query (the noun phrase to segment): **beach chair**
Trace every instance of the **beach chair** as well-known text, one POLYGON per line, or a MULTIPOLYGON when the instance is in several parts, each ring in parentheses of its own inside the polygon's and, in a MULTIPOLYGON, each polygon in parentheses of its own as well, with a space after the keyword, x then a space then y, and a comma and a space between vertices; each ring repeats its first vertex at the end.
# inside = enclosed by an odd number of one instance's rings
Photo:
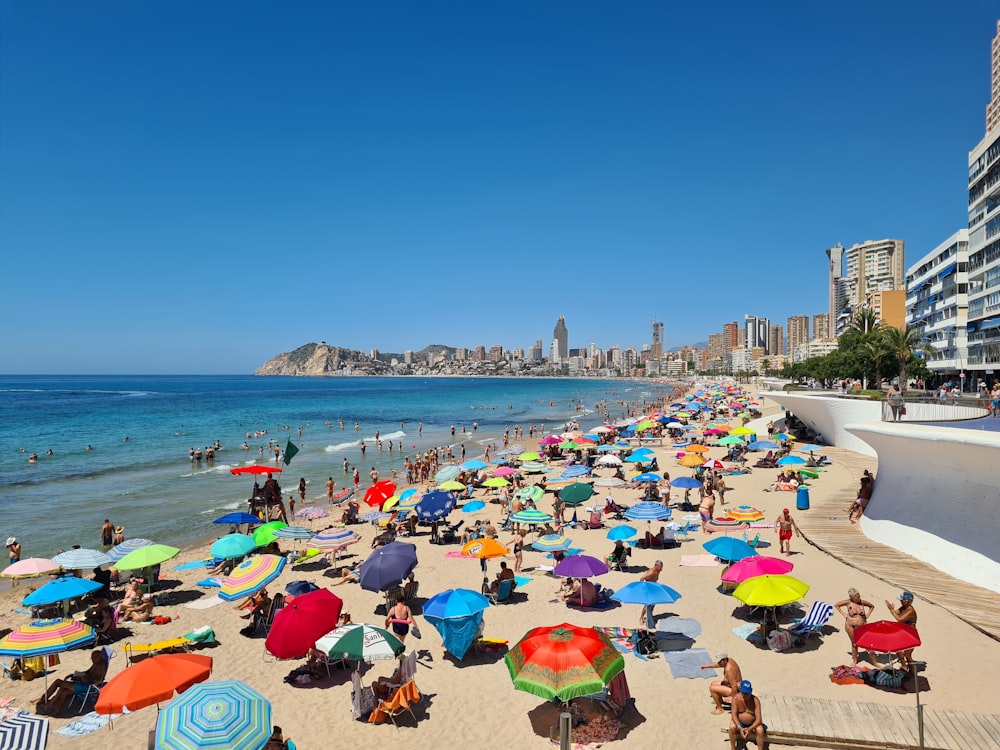
MULTIPOLYGON (((96 702, 101 690, 107 682, 106 678, 104 682, 99 683, 92 683, 88 685, 86 690, 82 695, 75 692, 70 698, 67 705, 70 709, 75 701, 79 701, 80 705, 78 715, 83 714, 87 706, 91 701, 96 702)), ((106 664, 110 664, 110 662, 118 653, 106 645, 103 649, 106 664)))
POLYGON ((632 551, 632 547, 625 545, 620 555, 615 555, 613 554, 608 557, 608 564, 611 569, 621 572, 629 572, 628 559, 631 555, 632 551))
POLYGON ((332 676, 331 667, 343 668, 349 666, 349 661, 342 658, 338 659, 332 658, 326 653, 313 647, 308 653, 307 665, 315 669, 324 668, 328 677, 332 676))
POLYGON ((409 681, 395 689, 389 697, 380 701, 369 717, 370 723, 377 723, 388 717, 398 732, 398 726, 396 718, 408 711, 416 723, 417 719, 411 707, 419 703, 422 697, 412 677, 409 681))
POLYGON ((603 516, 601 510, 595 510, 590 513, 589 518, 583 522, 584 527, 588 529, 595 529, 603 527, 603 516))
POLYGON ((511 579, 505 579, 499 582, 496 593, 488 592, 487 596, 492 604, 495 605, 501 602, 506 602, 510 600, 510 597, 515 585, 515 581, 512 577, 511 579))
POLYGON ((464 520, 460 520, 455 524, 444 529, 440 534, 439 544, 452 544, 458 541, 459 537, 458 532, 461 527, 464 523, 464 520))
POLYGON ((805 639, 814 634, 822 637, 821 628, 828 623, 834 613, 834 608, 831 604, 820 601, 814 601, 805 617, 793 621, 787 630, 796 638, 805 639))
POLYGON ((132 665, 138 657, 150 656, 166 652, 173 652, 179 650, 185 650, 185 647, 192 642, 187 637, 181 636, 156 642, 143 644, 139 643, 127 642, 123 644, 123 650, 126 660, 126 666, 132 665))
POLYGON ((112 611, 112 616, 111 623, 107 631, 103 632, 104 633, 96 631, 96 641, 98 644, 107 643, 111 643, 117 633, 118 629, 120 613, 120 609, 116 606, 112 611))
POLYGON ((273 623, 275 615, 285 606, 284 594, 278 593, 271 600, 267 607, 266 611, 256 620, 255 629, 255 633, 262 631, 265 636, 268 634, 273 623))

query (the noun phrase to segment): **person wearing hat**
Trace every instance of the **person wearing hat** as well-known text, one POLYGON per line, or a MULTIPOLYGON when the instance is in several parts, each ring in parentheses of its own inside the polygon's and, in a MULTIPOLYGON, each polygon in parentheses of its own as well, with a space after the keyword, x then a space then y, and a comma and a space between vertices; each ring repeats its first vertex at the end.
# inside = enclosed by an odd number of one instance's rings
POLYGON ((738 686, 742 681, 741 669, 735 660, 731 659, 727 652, 718 652, 714 663, 700 666, 702 670, 711 668, 724 670, 722 680, 712 682, 709 689, 710 695, 716 706, 712 713, 716 715, 724 713, 723 699, 732 697, 734 692, 734 686, 738 686))
POLYGON ((124 543, 125 540, 124 535, 124 526, 117 526, 114 531, 113 544, 116 545, 124 543))
POLYGON ((753 695, 751 683, 747 680, 742 680, 739 684, 739 690, 733 695, 731 709, 732 718, 729 730, 729 736, 732 750, 736 750, 737 742, 741 741, 745 744, 751 734, 756 734, 756 743, 759 748, 764 748, 766 727, 763 723, 761 705, 760 700, 753 695))
POLYGON ((21 558, 21 545, 14 536, 7 538, 5 546, 9 551, 10 564, 13 564, 19 562, 21 558))
MULTIPOLYGON (((890 612, 897 621, 915 628, 917 623, 917 614, 913 606, 914 595, 908 591, 903 591, 899 597, 900 605, 898 608, 894 608, 892 603, 888 599, 885 602, 890 612)), ((898 653, 900 660, 902 669, 909 671, 913 663, 912 657, 913 649, 909 649, 898 653)))

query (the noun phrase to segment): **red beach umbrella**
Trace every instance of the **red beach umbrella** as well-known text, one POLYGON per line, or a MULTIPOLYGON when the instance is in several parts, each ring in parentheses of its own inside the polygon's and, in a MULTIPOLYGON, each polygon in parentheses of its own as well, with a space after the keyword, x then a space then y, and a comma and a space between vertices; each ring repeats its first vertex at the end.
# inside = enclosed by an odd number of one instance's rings
POLYGON ((263 465, 254 465, 250 466, 232 468, 230 471, 232 475, 245 475, 249 474, 254 475, 264 475, 270 473, 282 473, 282 468, 263 465))
POLYGON ((276 614, 270 631, 265 642, 265 647, 269 653, 280 659, 289 659, 303 657, 313 647, 318 639, 337 628, 343 604, 342 600, 327 589, 318 589, 295 597, 276 614))
POLYGON ((912 626, 900 622, 881 620, 862 625, 854 629, 854 639, 858 647, 884 653, 895 653, 908 650, 921 645, 921 641, 917 630, 912 626))
POLYGON ((377 506, 379 507, 395 493, 396 485, 390 481, 384 480, 376 483, 365 492, 364 501, 370 506, 377 506))

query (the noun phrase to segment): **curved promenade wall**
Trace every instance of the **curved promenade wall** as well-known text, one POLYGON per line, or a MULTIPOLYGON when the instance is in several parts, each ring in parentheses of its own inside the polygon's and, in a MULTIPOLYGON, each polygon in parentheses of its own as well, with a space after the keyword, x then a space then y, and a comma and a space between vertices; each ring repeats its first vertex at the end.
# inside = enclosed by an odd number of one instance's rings
POLYGON ((988 432, 901 424, 868 422, 846 425, 846 431, 876 450, 879 464, 874 495, 861 522, 862 531, 873 540, 900 550, 960 579, 1000 593, 1000 460, 1000 435, 988 432))
POLYGON ((821 434, 825 443, 866 455, 876 456, 874 449, 860 438, 844 429, 846 424, 881 420, 882 406, 880 402, 857 399, 839 398, 828 393, 790 392, 776 392, 764 391, 758 395, 779 404, 813 429, 821 434))

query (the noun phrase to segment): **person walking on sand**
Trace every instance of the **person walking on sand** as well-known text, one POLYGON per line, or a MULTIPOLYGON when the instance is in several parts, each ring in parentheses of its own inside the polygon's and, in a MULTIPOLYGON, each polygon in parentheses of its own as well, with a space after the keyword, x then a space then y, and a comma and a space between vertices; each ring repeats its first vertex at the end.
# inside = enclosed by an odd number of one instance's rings
POLYGON ((794 530, 795 535, 801 536, 801 533, 788 508, 784 508, 778 518, 776 519, 774 527, 779 537, 780 551, 786 555, 791 555, 790 544, 794 530))
MULTIPOLYGON (((663 562, 660 560, 656 560, 653 566, 640 576, 639 582, 657 582, 663 569, 663 562)), ((655 629, 655 620, 653 616, 653 605, 644 605, 640 614, 640 627, 644 627, 649 630, 655 629)))
POLYGON ((742 680, 741 669, 735 660, 731 659, 727 652, 718 652, 714 663, 702 665, 700 669, 720 669, 724 672, 722 679, 711 683, 709 688, 710 696, 715 704, 715 709, 711 712, 715 715, 724 714, 723 699, 731 699, 742 680))
MULTIPOLYGON (((851 643, 853 665, 857 666, 859 657, 858 649, 854 636, 855 628, 866 624, 874 609, 874 604, 863 599, 856 588, 848 588, 848 598, 839 602, 834 605, 836 609, 845 619, 845 631, 851 643)), ((874 656, 869 654, 876 669, 880 667, 874 656)))

